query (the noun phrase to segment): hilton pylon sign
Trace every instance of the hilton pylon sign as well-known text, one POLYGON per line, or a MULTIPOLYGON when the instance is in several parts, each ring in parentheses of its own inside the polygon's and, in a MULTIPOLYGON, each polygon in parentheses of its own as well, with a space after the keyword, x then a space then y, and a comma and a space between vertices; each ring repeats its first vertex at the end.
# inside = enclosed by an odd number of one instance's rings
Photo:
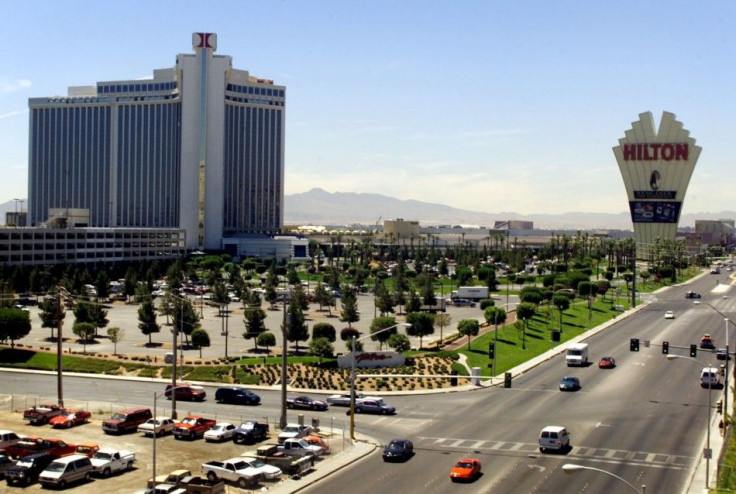
POLYGON ((673 113, 663 112, 658 133, 655 127, 653 117, 649 111, 639 115, 639 121, 633 122, 631 128, 613 149, 626 189, 633 226, 638 258, 648 258, 649 248, 657 238, 674 240, 686 191, 696 163, 702 148, 695 145, 695 141, 673 113))

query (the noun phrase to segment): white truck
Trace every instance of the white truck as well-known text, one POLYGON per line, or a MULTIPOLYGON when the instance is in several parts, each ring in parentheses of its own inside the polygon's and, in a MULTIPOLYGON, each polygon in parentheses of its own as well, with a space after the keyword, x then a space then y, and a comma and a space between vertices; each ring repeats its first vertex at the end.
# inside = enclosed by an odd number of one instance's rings
POLYGON ((566 357, 566 362, 567 366, 582 366, 588 363, 588 343, 576 343, 571 345, 567 350, 566 357))
POLYGON ((90 460, 93 468, 92 472, 103 477, 108 477, 115 473, 132 470, 135 459, 135 453, 129 451, 125 451, 110 449, 100 449, 94 454, 90 460))
POLYGON ((213 482, 220 478, 234 483, 242 489, 253 487, 262 479, 263 475, 241 458, 232 458, 224 461, 212 461, 202 464, 201 468, 202 474, 206 476, 208 480, 213 482))
POLYGON ((460 286, 457 290, 452 292, 452 298, 461 298, 473 300, 479 300, 486 299, 490 298, 489 291, 489 287, 477 286, 460 286))
POLYGON ((277 451, 282 453, 287 456, 298 457, 310 456, 317 457, 322 453, 322 447, 310 444, 302 438, 292 438, 290 439, 286 439, 282 444, 278 446, 277 451))

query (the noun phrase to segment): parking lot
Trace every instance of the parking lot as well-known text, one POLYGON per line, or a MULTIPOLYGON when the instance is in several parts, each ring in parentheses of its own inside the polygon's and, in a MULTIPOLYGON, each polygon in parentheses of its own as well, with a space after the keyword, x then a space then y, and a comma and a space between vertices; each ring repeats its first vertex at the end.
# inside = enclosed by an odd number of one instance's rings
MULTIPOLYGON (((109 417, 110 404, 97 404, 100 406, 90 406, 93 417, 89 423, 63 430, 54 429, 47 425, 39 426, 28 425, 22 418, 23 399, 17 396, 0 395, 0 400, 3 409, 0 413, 0 429, 12 430, 19 435, 25 435, 60 439, 70 444, 91 443, 97 444, 101 448, 111 448, 131 451, 136 454, 135 469, 105 479, 95 478, 89 482, 70 487, 65 491, 83 494, 113 493, 128 494, 143 491, 153 472, 153 439, 137 433, 121 435, 106 435, 101 428, 101 422, 109 417), (12 400, 18 409, 11 411, 6 411, 12 400)), ((263 444, 275 442, 274 428, 272 423, 271 429, 272 433, 271 440, 252 446, 235 444, 231 441, 220 443, 208 443, 203 440, 185 441, 176 440, 173 436, 159 437, 156 441, 156 475, 162 475, 178 469, 187 469, 196 475, 200 474, 200 467, 202 463, 213 460, 221 460, 238 456, 263 444)), ((31 493, 49 492, 37 483, 27 487, 8 487, 3 480, 1 491, 31 493)), ((253 490, 244 490, 231 485, 227 485, 227 493, 260 492, 263 488, 272 489, 278 481, 264 481, 253 490)), ((331 437, 322 431, 335 456, 344 450, 343 437, 331 437)), ((315 468, 319 470, 321 459, 316 463, 315 468)), ((67 403, 68 407, 73 408, 75 403, 67 403)))

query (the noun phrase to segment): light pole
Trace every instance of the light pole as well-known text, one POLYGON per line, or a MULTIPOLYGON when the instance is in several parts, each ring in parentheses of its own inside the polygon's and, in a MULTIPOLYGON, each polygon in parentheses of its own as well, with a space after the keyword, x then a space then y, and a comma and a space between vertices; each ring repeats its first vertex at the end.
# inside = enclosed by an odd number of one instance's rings
MULTIPOLYGON (((705 488, 709 489, 710 458, 712 455, 710 444, 710 433, 711 413, 712 393, 713 383, 709 380, 708 384, 707 407, 707 417, 706 430, 707 434, 706 439, 706 450, 704 454, 706 462, 705 488)), ((668 354, 667 357, 668 360, 681 359, 689 360, 705 368, 710 368, 710 366, 704 364, 698 360, 692 357, 678 355, 668 354)))
MULTIPOLYGON (((156 442, 157 436, 156 427, 158 423, 157 410, 157 399, 166 393, 166 391, 158 392, 159 393, 154 392, 153 405, 153 418, 154 422, 153 426, 152 467, 152 480, 155 488, 156 480, 156 459, 157 455, 156 442)), ((176 399, 175 398, 175 391, 186 386, 172 386, 170 389, 172 400, 176 399)))
POLYGON ((496 374, 496 356, 498 349, 498 310, 506 307, 512 305, 519 305, 516 303, 507 303, 497 307, 497 309, 494 313, 494 324, 495 328, 494 333, 494 347, 492 369, 492 373, 494 377, 496 374))
POLYGON ((612 473, 608 471, 592 467, 574 464, 564 464, 562 467, 564 473, 568 475, 573 475, 579 471, 584 470, 588 470, 602 473, 610 476, 615 478, 624 483, 634 491, 638 494, 646 494, 646 485, 641 485, 641 492, 633 485, 621 477, 612 473))
MULTIPOLYGON (((288 333, 288 327, 290 320, 287 314, 287 296, 285 293, 283 303, 282 337, 282 351, 281 374, 281 409, 279 425, 282 430, 287 424, 286 400, 287 392, 287 361, 288 343, 287 339, 288 333)), ((289 302, 291 298, 289 292, 289 302)))
MULTIPOLYGON (((729 381, 729 362, 730 358, 729 347, 729 323, 734 324, 728 317, 719 310, 707 302, 694 301, 694 305, 706 305, 723 317, 725 323, 726 357, 725 364, 724 387, 724 403, 723 410, 726 416, 729 412, 728 403, 729 381)), ((724 424, 728 424, 728 420, 724 420, 724 424)))
POLYGON ((351 342, 351 375, 350 380, 351 384, 350 393, 350 436, 353 441, 355 439, 354 430, 355 402, 356 388, 355 390, 356 370, 355 354, 356 352, 356 342, 369 338, 373 336, 401 326, 407 327, 411 327, 411 323, 398 323, 360 338, 352 337, 351 342))

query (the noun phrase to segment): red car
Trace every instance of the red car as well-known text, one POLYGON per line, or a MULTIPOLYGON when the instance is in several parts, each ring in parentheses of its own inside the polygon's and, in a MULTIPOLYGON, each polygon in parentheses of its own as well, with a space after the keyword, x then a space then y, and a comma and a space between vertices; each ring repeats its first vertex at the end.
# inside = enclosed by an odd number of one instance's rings
POLYGON ((91 413, 83 410, 64 410, 62 413, 50 419, 49 424, 55 428, 69 428, 76 425, 87 423, 91 417, 91 413))
POLYGON ((481 474, 481 464, 480 460, 469 458, 465 459, 461 459, 455 464, 450 473, 450 477, 453 482, 464 480, 471 481, 477 479, 481 474))
POLYGON ((599 362, 599 368, 603 369, 606 368, 614 368, 616 365, 615 359, 612 357, 602 357, 599 362))

